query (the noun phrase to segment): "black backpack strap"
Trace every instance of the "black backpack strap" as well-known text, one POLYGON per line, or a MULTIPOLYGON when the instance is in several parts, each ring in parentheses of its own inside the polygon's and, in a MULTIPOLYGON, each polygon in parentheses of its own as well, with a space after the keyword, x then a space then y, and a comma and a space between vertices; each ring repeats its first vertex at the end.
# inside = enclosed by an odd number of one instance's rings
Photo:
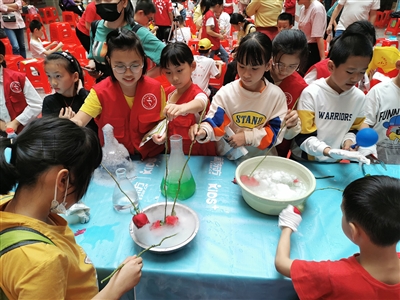
POLYGON ((133 25, 131 30, 136 33, 142 26, 143 25, 141 25, 136 22, 135 23, 134 25, 133 25))
POLYGON ((101 20, 96 20, 92 22, 91 25, 91 33, 93 37, 94 38, 96 34, 97 28, 100 21, 101 20))
POLYGON ((55 245, 50 239, 38 231, 34 229, 28 227, 20 226, 16 226, 18 227, 13 227, 5 229, 0 232, 0 256, 1 256, 14 249, 27 245, 41 242, 43 243, 55 245))

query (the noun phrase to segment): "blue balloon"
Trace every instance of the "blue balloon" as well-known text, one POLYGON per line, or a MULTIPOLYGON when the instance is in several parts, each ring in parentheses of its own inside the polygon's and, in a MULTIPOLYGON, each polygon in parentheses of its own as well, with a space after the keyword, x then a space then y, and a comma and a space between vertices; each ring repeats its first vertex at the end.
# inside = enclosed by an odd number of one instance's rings
POLYGON ((365 128, 358 131, 358 133, 356 135, 356 141, 358 146, 365 147, 369 147, 376 144, 379 138, 377 133, 374 129, 370 128, 365 128))

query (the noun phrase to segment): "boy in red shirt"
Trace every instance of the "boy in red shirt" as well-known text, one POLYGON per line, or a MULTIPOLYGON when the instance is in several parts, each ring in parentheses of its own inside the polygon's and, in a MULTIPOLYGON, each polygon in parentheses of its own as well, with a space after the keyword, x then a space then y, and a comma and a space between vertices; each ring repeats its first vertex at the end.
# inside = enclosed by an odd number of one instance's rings
POLYGON ((294 287, 300 299, 399 299, 400 293, 400 253, 396 253, 396 246, 400 239, 400 179, 386 176, 367 176, 351 182, 344 190, 341 207, 343 213, 342 222, 342 229, 346 236, 360 248, 360 253, 338 261, 323 261, 319 262, 290 259, 290 238, 292 231, 296 231, 301 221, 301 217, 298 210, 290 205, 279 214, 279 225, 282 229, 275 260, 275 265, 278 272, 292 279, 294 287))
POLYGON ((168 42, 168 34, 171 27, 171 25, 173 21, 173 8, 171 0, 154 0, 154 3, 156 7, 156 12, 154 20, 155 20, 155 23, 158 28, 156 35, 159 40, 163 41, 168 42))

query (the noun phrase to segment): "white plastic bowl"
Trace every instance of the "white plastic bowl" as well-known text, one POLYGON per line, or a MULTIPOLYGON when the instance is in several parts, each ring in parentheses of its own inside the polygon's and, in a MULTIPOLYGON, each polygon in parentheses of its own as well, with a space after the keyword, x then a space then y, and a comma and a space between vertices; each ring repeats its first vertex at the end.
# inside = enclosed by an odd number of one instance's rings
POLYGON ((244 161, 237 167, 235 176, 238 184, 241 188, 243 197, 247 204, 255 210, 268 215, 279 215, 280 212, 290 204, 294 206, 301 206, 306 199, 314 192, 316 185, 316 181, 314 175, 305 167, 299 163, 289 159, 275 156, 267 156, 258 168, 275 171, 283 171, 296 176, 305 184, 307 191, 302 195, 296 198, 290 198, 283 200, 268 199, 267 197, 259 196, 252 191, 241 181, 240 176, 243 175, 249 175, 264 156, 257 156, 244 161))

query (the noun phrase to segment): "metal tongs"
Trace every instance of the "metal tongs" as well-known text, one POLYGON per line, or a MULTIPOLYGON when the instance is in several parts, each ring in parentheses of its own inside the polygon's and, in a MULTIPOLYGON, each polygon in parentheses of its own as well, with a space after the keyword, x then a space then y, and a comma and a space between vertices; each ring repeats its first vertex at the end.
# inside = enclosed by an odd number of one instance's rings
POLYGON ((372 164, 380 164, 382 168, 386 171, 387 171, 387 168, 384 162, 380 160, 373 154, 370 154, 366 157, 370 159, 372 164))

